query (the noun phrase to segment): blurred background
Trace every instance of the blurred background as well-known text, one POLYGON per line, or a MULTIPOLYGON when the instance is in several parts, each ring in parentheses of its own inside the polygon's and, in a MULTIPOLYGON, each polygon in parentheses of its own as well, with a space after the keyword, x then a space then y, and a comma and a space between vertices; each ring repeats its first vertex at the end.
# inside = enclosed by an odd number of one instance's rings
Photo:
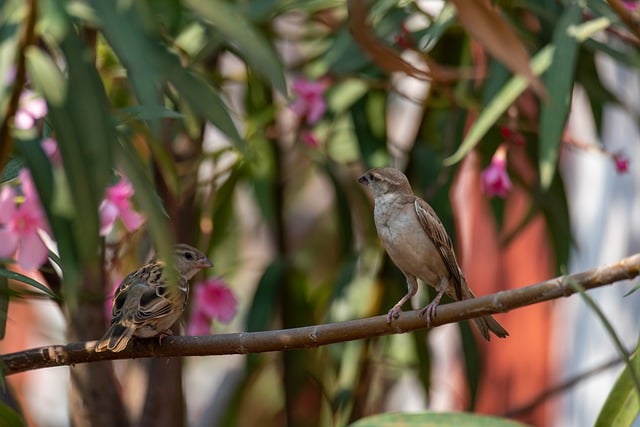
MULTIPOLYGON (((407 290, 403 276, 386 256, 374 229, 371 197, 356 179, 370 167, 392 166, 405 171, 416 193, 432 205, 450 234, 470 286, 478 296, 524 286, 562 274, 581 271, 640 252, 640 137, 638 133, 640 14, 636 2, 573 1, 221 0, 88 1, 6 0, 0 7, 0 169, 0 247, 3 329, 0 352, 7 353, 38 346, 99 338, 107 328, 113 288, 156 250, 162 257, 177 240, 205 250, 216 266, 193 280, 191 303, 177 331, 193 335, 299 327, 384 314, 407 290)), ((1 415, 20 413, 27 425, 341 426, 378 413, 395 411, 428 414, 432 411, 462 411, 499 416, 532 425, 561 426, 609 425, 602 409, 613 390, 634 390, 616 381, 624 367, 610 331, 582 298, 575 296, 496 315, 511 337, 485 343, 467 323, 304 350, 254 355, 117 361, 39 370, 8 376, 1 415)), ((640 299, 631 282, 589 291, 629 354, 637 347, 640 299)), ((432 295, 424 285, 412 305, 422 307, 432 295)))

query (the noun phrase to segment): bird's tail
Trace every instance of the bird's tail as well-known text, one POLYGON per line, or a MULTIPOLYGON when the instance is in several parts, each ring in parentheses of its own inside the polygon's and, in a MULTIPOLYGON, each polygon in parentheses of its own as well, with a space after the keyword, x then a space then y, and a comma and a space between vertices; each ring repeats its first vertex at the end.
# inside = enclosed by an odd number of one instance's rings
POLYGON ((482 336, 488 341, 490 340, 490 336, 489 331, 495 335, 500 338, 504 338, 509 335, 502 325, 491 316, 486 316, 482 317, 473 319, 475 324, 479 330, 482 336))
MULTIPOLYGON (((478 318, 474 318, 473 320, 479 331, 482 336, 488 341, 490 340, 490 336, 489 332, 491 332, 495 335, 500 338, 505 338, 509 335, 505 328, 496 320, 492 316, 488 315, 478 318)), ((476 298, 475 296, 468 286, 464 286, 463 289, 464 299, 476 298)))
POLYGON ((108 350, 114 352, 119 352, 125 349, 132 336, 135 331, 135 328, 126 326, 119 323, 113 323, 99 342, 95 345, 95 352, 102 352, 108 350))

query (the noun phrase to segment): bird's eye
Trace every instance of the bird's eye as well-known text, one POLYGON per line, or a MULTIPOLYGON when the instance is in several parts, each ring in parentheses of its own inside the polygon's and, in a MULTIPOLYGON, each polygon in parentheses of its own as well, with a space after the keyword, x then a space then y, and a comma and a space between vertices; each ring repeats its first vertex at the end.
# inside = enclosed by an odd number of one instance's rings
POLYGON ((195 258, 193 253, 191 252, 185 252, 184 255, 185 259, 189 260, 193 260, 195 258))

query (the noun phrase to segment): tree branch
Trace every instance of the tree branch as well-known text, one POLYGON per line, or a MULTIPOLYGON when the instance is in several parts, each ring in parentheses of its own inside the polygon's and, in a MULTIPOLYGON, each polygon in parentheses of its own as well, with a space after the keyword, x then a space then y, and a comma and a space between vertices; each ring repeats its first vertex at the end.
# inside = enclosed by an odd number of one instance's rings
MULTIPOLYGON (((97 353, 93 351, 95 341, 80 342, 36 348, 0 356, 5 376, 34 369, 108 360, 149 357, 205 356, 229 354, 244 354, 310 348, 336 343, 396 333, 404 333, 426 327, 424 319, 418 315, 418 311, 402 312, 400 317, 390 325, 386 323, 386 315, 337 323, 261 332, 224 334, 207 336, 163 338, 161 343, 155 338, 134 340, 124 351, 117 353, 105 352, 97 353)), ((454 303, 439 306, 432 327, 496 313, 507 312, 513 309, 574 294, 572 286, 579 283, 585 290, 640 276, 640 253, 608 265, 595 268, 575 274, 564 276, 521 288, 454 303)), ((525 331, 510 331, 515 334, 525 331)))

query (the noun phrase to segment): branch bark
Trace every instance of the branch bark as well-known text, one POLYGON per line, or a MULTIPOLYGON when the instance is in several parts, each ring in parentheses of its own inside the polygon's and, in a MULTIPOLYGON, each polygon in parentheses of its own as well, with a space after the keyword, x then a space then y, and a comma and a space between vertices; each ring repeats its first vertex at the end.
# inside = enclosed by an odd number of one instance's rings
MULTIPOLYGON (((137 339, 123 351, 118 353, 104 352, 94 353, 95 341, 76 342, 65 345, 46 346, 0 356, 0 362, 6 375, 42 368, 71 365, 108 360, 150 357, 204 356, 231 354, 245 354, 319 347, 330 344, 396 333, 404 333, 426 327, 424 319, 418 315, 418 311, 403 312, 399 318, 390 325, 386 323, 386 315, 335 323, 272 331, 189 337, 164 337, 161 343, 156 339, 137 339)), ((577 284, 586 289, 592 289, 622 280, 635 278, 640 275, 640 253, 608 265, 594 268, 583 272, 559 277, 515 290, 505 291, 469 300, 439 306, 432 327, 496 313, 507 312, 517 308, 571 295, 576 293, 573 286, 577 284)), ((512 334, 525 332, 514 330, 512 334)))

